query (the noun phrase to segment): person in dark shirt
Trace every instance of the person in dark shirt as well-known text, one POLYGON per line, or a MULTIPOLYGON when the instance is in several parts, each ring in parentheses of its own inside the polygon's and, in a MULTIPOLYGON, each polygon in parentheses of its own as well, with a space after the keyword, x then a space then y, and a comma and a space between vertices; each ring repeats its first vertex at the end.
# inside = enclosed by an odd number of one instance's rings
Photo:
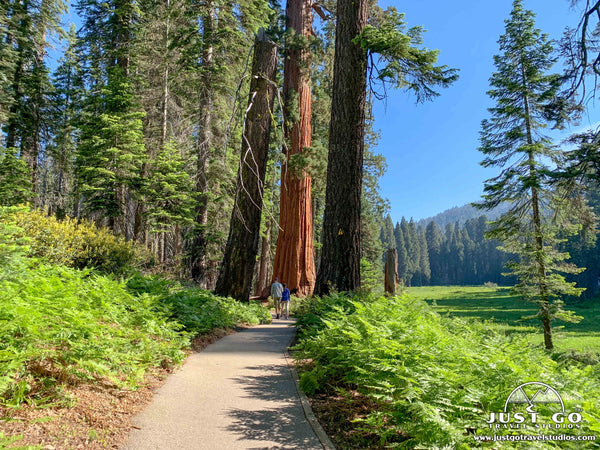
POLYGON ((285 314, 285 319, 289 319, 289 311, 290 295, 291 297, 290 291, 287 287, 286 283, 284 283, 283 286, 283 290, 281 299, 282 319, 285 314))

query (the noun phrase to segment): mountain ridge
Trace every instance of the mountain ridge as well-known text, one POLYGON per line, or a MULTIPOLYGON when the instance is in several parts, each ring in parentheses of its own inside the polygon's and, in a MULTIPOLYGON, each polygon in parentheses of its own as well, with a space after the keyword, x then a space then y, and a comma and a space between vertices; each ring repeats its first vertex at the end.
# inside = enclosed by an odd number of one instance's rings
POLYGON ((490 210, 481 210, 476 208, 470 203, 464 205, 452 207, 433 216, 416 221, 416 225, 426 227, 431 221, 435 222, 440 228, 444 228, 449 223, 455 224, 457 222, 462 226, 466 221, 484 215, 490 220, 495 220, 509 208, 509 204, 504 204, 490 210))

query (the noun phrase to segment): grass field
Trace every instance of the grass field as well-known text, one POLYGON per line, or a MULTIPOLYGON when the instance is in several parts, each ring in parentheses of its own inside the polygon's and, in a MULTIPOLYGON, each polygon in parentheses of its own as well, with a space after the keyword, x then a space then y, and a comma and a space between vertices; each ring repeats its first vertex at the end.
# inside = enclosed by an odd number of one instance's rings
MULTIPOLYGON (((440 314, 461 317, 478 318, 495 322, 495 326, 505 329, 507 333, 527 333, 532 342, 542 345, 543 339, 541 324, 539 320, 521 320, 521 317, 535 315, 536 305, 526 302, 511 293, 510 288, 504 287, 493 288, 482 286, 429 286, 425 287, 412 287, 405 290, 409 295, 425 300, 437 310, 440 314)), ((600 298, 590 298, 566 305, 566 309, 574 311, 584 318, 577 324, 561 322, 553 322, 554 344, 556 349, 562 351, 575 350, 585 352, 600 353, 600 298)))

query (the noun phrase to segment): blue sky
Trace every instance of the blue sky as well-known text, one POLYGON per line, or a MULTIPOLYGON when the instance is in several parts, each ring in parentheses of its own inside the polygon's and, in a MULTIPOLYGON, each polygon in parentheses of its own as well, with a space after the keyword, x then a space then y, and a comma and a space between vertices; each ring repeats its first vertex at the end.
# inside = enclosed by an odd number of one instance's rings
MULTIPOLYGON (((489 89, 488 79, 494 70, 492 58, 498 51, 497 40, 504 31, 504 22, 512 8, 512 0, 464 0, 456 1, 440 0, 400 1, 381 0, 381 7, 393 6, 405 13, 408 26, 422 25, 427 31, 424 36, 425 47, 440 50, 440 63, 459 69, 460 79, 449 88, 441 91, 441 96, 431 102, 416 105, 414 95, 399 91, 389 91, 387 102, 377 102, 374 109, 376 128, 382 132, 377 152, 385 156, 388 166, 387 173, 380 181, 382 197, 389 198, 393 223, 403 216, 417 220, 431 216, 450 208, 478 200, 483 192, 483 181, 496 175, 497 169, 483 169, 478 165, 482 155, 477 151, 481 120, 488 117, 487 109, 491 104, 485 92, 489 89)), ((536 26, 554 39, 560 39, 566 25, 575 26, 581 14, 580 9, 570 9, 570 0, 524 0, 524 7, 536 12, 536 26)), ((588 127, 600 120, 600 113, 591 111, 575 128, 588 127)), ((559 72, 562 68, 559 62, 553 69, 559 72)))

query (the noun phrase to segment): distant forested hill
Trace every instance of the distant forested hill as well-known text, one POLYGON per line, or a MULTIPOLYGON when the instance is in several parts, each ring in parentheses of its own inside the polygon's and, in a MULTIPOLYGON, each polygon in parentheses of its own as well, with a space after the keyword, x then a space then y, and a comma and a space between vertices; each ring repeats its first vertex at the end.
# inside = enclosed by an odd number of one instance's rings
POLYGON ((497 218, 508 209, 508 205, 502 205, 492 210, 488 211, 478 210, 470 204, 466 204, 466 205, 450 208, 434 216, 419 220, 416 225, 426 227, 429 222, 434 221, 440 228, 444 228, 449 223, 463 225, 468 220, 484 215, 490 220, 494 220, 497 218))

